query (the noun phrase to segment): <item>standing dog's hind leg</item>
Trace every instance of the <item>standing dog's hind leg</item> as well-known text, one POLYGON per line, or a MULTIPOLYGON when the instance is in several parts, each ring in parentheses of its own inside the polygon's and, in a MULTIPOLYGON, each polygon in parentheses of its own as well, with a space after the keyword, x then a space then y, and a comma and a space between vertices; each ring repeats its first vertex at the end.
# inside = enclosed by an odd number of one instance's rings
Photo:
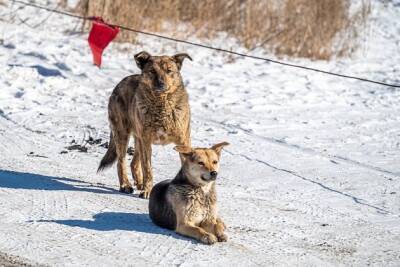
POLYGON ((131 167, 132 176, 134 180, 134 185, 136 186, 137 190, 143 190, 143 177, 141 164, 140 151, 140 143, 137 138, 135 138, 135 142, 134 155, 130 165, 131 167))
POLYGON ((133 189, 131 183, 129 182, 126 167, 126 163, 125 161, 127 148, 129 140, 129 134, 124 132, 118 131, 114 131, 114 142, 115 142, 118 161, 117 165, 119 181, 120 183, 120 192, 128 193, 132 193, 133 189))

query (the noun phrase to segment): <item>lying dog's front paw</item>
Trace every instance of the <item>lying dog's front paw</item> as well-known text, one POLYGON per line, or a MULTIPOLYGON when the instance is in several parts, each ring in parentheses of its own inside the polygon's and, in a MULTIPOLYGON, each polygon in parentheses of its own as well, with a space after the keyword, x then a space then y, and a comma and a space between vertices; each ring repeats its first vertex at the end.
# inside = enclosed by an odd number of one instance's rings
POLYGON ((123 185, 125 186, 121 186, 119 190, 120 192, 124 193, 129 194, 133 193, 133 187, 130 185, 123 185))
POLYGON ((208 244, 210 245, 216 243, 218 240, 216 236, 212 234, 208 233, 204 234, 201 238, 201 242, 206 243, 204 244, 208 244))
POLYGON ((217 235, 218 242, 226 242, 228 239, 227 235, 226 235, 223 233, 217 235))
POLYGON ((150 191, 144 190, 146 191, 142 191, 139 195, 140 198, 147 199, 150 197, 150 191))

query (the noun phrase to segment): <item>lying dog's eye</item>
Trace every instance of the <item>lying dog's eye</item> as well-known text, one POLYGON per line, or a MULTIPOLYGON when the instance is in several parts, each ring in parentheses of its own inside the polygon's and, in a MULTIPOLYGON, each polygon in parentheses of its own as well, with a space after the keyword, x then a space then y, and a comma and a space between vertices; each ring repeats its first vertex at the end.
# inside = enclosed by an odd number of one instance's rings
POLYGON ((167 72, 168 74, 172 74, 173 72, 173 70, 172 69, 168 69, 167 72))
POLYGON ((219 162, 215 160, 214 159, 213 164, 217 164, 219 162))
POLYGON ((199 165, 204 166, 205 165, 204 162, 198 162, 199 165))

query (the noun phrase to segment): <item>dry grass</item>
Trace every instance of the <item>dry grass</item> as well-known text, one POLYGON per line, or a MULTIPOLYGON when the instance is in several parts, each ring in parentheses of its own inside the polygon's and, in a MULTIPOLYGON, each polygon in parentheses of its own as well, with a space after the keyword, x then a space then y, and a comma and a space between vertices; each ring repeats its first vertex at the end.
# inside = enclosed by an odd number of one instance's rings
MULTIPOLYGON (((361 0, 360 5, 350 12, 350 0, 273 0, 269 1, 247 0, 229 0, 225 1, 205 0, 201 1, 191 0, 137 0, 133 1, 119 0, 80 0, 77 9, 80 14, 101 16, 108 21, 137 29, 155 32, 164 32, 179 37, 196 36, 204 38, 211 38, 222 31, 241 41, 245 47, 251 50, 260 47, 266 48, 280 55, 285 55, 318 59, 328 59, 334 56, 342 56, 350 54, 356 46, 360 27, 364 26, 370 10, 369 0, 361 0), (187 25, 185 32, 176 30, 178 25, 187 25)), ((135 41, 135 35, 122 30, 119 41, 135 41)))

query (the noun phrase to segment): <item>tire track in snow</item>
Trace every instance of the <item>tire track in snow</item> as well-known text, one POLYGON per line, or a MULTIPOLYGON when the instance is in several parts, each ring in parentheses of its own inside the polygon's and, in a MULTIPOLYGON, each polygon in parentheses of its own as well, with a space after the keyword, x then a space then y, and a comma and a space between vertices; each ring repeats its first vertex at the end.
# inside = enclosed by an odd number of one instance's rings
MULTIPOLYGON (((0 117, 1 118, 5 119, 4 120, 0 119, 0 125, 3 130, 1 133, 1 138, 6 140, 2 142, 1 141, 2 154, 5 155, 10 155, 14 154, 9 152, 14 152, 15 154, 15 149, 17 149, 21 152, 25 151, 21 148, 20 143, 21 142, 15 142, 14 139, 8 137, 3 133, 8 132, 10 131, 14 133, 17 131, 14 131, 12 127, 8 127, 7 123, 4 122, 8 121, 7 117, 1 116, 0 117)), ((16 136, 20 137, 18 133, 16 136)), ((23 136, 22 139, 24 139, 23 136)))
POLYGON ((294 171, 283 168, 278 167, 267 162, 259 159, 254 159, 245 155, 231 152, 229 149, 225 149, 226 152, 234 156, 239 156, 244 158, 250 161, 254 161, 269 167, 273 169, 278 171, 285 172, 291 175, 313 184, 317 185, 322 188, 329 191, 343 196, 349 198, 355 202, 355 203, 375 209, 378 212, 382 214, 392 214, 392 213, 384 209, 374 205, 365 202, 365 200, 347 193, 338 190, 325 185, 321 183, 306 177, 299 174, 294 171))
POLYGON ((223 122, 218 121, 208 118, 207 121, 199 117, 192 116, 199 120, 203 122, 208 122, 217 125, 221 126, 227 130, 229 130, 233 128, 237 130, 241 130, 245 134, 252 137, 268 142, 268 143, 287 148, 296 150, 312 155, 319 156, 324 158, 329 159, 332 164, 337 164, 332 160, 337 160, 350 165, 390 175, 400 178, 400 172, 393 172, 379 167, 364 163, 345 157, 337 155, 333 155, 320 152, 316 151, 313 149, 295 144, 291 144, 275 138, 271 137, 262 136, 254 133, 242 127, 234 125, 229 125, 223 122))

